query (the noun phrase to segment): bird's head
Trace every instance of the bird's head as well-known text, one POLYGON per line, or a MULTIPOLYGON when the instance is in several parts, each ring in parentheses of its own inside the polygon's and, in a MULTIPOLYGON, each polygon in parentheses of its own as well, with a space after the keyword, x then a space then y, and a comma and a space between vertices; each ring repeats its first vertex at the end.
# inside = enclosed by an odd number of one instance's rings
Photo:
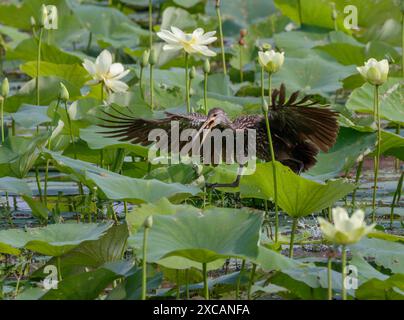
POLYGON ((230 128, 232 127, 232 123, 225 112, 222 109, 218 108, 214 108, 209 111, 206 121, 205 121, 202 125, 193 139, 193 143, 197 140, 202 132, 203 132, 202 139, 202 144, 204 142, 208 135, 206 131, 207 131, 211 130, 215 128, 219 128, 223 129, 230 128))
POLYGON ((220 127, 225 128, 231 127, 231 122, 224 110, 220 108, 214 108, 209 111, 209 112, 207 116, 207 119, 203 126, 206 129, 212 129, 216 127, 220 127))

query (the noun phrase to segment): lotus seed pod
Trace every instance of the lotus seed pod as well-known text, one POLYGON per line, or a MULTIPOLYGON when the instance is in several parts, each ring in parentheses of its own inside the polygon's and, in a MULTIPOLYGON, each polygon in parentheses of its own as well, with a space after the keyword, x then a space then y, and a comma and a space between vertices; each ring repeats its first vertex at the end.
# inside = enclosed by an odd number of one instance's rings
POLYGON ((157 53, 155 49, 153 47, 150 52, 149 60, 149 64, 151 65, 155 65, 157 63, 158 59, 157 53))
POLYGON ((144 222, 144 227, 147 228, 152 228, 153 224, 153 216, 151 215, 147 217, 144 222))
POLYGON ((216 0, 216 5, 215 3, 216 8, 219 8, 220 6, 220 0, 216 0))
POLYGON ((190 79, 194 79, 196 75, 196 70, 194 66, 193 65, 190 71, 190 74, 189 75, 190 79))
POLYGON ((272 46, 268 43, 263 43, 262 45, 262 49, 263 51, 267 51, 271 50, 272 46))
POLYGON ((148 65, 149 61, 150 52, 149 50, 145 50, 142 55, 142 58, 140 62, 141 67, 144 68, 148 65))
POLYGON ((239 43, 240 46, 245 46, 246 42, 245 42, 244 38, 240 38, 238 43, 239 43))
POLYGON ((247 29, 241 29, 240 32, 240 37, 242 37, 242 38, 246 36, 247 34, 247 29))
POLYGON ((47 9, 45 5, 43 5, 41 6, 40 23, 40 27, 44 27, 45 24, 48 18, 48 13, 47 9))
POLYGON ((1 90, 1 94, 3 97, 7 97, 9 94, 9 83, 8 78, 5 78, 2 83, 1 90))
POLYGON ((269 109, 269 107, 267 101, 264 99, 263 98, 262 105, 262 109, 265 114, 267 114, 269 109))
POLYGON ((59 95, 61 100, 68 101, 69 99, 69 93, 67 89, 63 83, 60 83, 60 90, 59 95))
POLYGON ((205 59, 203 67, 204 73, 210 73, 210 63, 208 59, 205 59))

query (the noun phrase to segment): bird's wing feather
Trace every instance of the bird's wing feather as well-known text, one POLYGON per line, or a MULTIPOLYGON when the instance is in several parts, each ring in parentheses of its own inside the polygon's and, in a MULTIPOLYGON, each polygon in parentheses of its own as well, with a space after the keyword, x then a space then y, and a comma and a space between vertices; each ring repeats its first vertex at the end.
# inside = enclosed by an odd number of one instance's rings
MULTIPOLYGON (((288 137, 291 141, 302 142, 309 140, 312 143, 319 149, 325 152, 329 150, 335 143, 339 129, 337 118, 337 113, 326 107, 318 107, 313 105, 318 104, 315 100, 310 101, 311 97, 307 95, 298 101, 298 92, 293 93, 287 102, 285 102, 285 88, 283 84, 279 90, 274 90, 272 97, 273 99, 272 107, 269 111, 269 118, 271 130, 275 135, 288 137)), ((266 125, 263 117, 260 125, 266 125)))
POLYGON ((104 124, 98 125, 109 130, 98 133, 103 134, 108 137, 119 138, 120 141, 127 141, 134 144, 149 145, 153 143, 153 141, 149 141, 149 135, 152 130, 157 129, 161 129, 165 131, 169 138, 171 135, 172 121, 178 121, 179 125, 179 134, 181 135, 182 130, 187 129, 198 129, 206 121, 207 117, 197 113, 193 113, 185 115, 166 113, 166 117, 161 119, 147 119, 137 118, 130 116, 119 116, 109 113, 104 112, 107 117, 102 118, 104 124))

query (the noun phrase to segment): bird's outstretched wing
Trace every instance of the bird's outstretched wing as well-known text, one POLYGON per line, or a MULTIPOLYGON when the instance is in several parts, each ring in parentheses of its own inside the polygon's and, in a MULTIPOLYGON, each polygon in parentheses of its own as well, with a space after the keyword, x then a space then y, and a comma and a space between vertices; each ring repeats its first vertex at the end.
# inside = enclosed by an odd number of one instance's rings
MULTIPOLYGON (((136 118, 129 115, 123 114, 115 110, 120 114, 118 115, 103 111, 106 116, 102 118, 104 124, 97 125, 108 130, 100 132, 99 133, 111 138, 117 138, 121 141, 126 141, 135 144, 140 144, 144 146, 152 144, 154 141, 149 139, 149 134, 155 129, 165 130, 168 138, 168 145, 171 146, 171 130, 172 132, 174 122, 178 122, 178 128, 180 136, 184 129, 199 129, 202 124, 206 121, 207 117, 204 115, 197 113, 185 114, 175 114, 166 112, 166 117, 161 119, 148 119, 136 118)), ((186 141, 183 142, 185 145, 186 141)))
POLYGON ((311 101, 312 96, 306 96, 298 101, 299 92, 293 93, 287 101, 285 98, 285 86, 282 84, 279 90, 275 89, 272 94, 272 105, 269 113, 269 117, 272 133, 283 137, 287 137, 293 141, 310 142, 319 149, 326 152, 335 144, 339 129, 337 118, 338 114, 326 107, 317 107, 313 106, 320 104, 316 101, 311 101))
MULTIPOLYGON (((272 103, 268 114, 276 159, 289 167, 296 172, 306 171, 316 163, 316 157, 320 150, 326 152, 335 144, 339 129, 337 118, 338 114, 325 106, 317 106, 320 104, 310 96, 306 96, 299 100, 299 92, 295 92, 286 100, 285 86, 281 85, 280 89, 273 90, 271 99, 272 103)), ((253 129, 257 129, 257 155, 262 159, 267 161, 271 160, 270 152, 268 142, 266 124, 265 118, 260 115, 248 115, 237 118, 234 122, 236 127, 253 129)))

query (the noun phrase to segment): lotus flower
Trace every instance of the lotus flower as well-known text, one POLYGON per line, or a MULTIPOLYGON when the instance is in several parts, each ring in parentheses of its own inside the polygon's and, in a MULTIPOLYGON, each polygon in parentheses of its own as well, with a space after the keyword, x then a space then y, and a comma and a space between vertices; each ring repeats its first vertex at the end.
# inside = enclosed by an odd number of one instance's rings
POLYGON ((207 56, 214 56, 217 54, 210 50, 207 45, 212 43, 217 40, 217 37, 214 37, 216 31, 204 33, 204 30, 202 28, 198 28, 191 33, 185 33, 177 27, 172 26, 171 31, 167 30, 163 30, 156 34, 167 43, 163 48, 163 50, 179 50, 183 49, 186 53, 193 54, 198 53, 207 56))
POLYGON ((389 71, 389 62, 385 59, 378 61, 372 57, 366 62, 364 66, 360 67, 356 67, 358 71, 366 81, 373 85, 380 85, 384 84, 387 80, 389 71))
POLYGON ((320 217, 318 219, 320 226, 320 228, 327 239, 337 244, 343 245, 347 245, 352 244, 357 242, 364 236, 372 231, 375 225, 375 224, 367 226, 364 220, 365 216, 364 211, 360 210, 356 210, 350 218, 347 212, 344 208, 339 207, 332 210, 332 215, 334 224, 332 224, 320 217))
POLYGON ((273 51, 275 50, 272 50, 268 51, 261 51, 258 53, 259 57, 258 59, 261 66, 269 72, 271 73, 275 73, 279 71, 282 66, 284 62, 284 52, 280 53, 273 51))
POLYGON ((96 85, 102 82, 106 89, 115 92, 123 92, 127 91, 128 87, 125 83, 119 80, 127 75, 131 71, 127 70, 125 72, 123 65, 120 63, 112 63, 112 57, 111 53, 107 50, 103 50, 100 54, 96 59, 95 63, 85 58, 83 65, 92 77, 94 79, 86 83, 89 85, 96 85))

